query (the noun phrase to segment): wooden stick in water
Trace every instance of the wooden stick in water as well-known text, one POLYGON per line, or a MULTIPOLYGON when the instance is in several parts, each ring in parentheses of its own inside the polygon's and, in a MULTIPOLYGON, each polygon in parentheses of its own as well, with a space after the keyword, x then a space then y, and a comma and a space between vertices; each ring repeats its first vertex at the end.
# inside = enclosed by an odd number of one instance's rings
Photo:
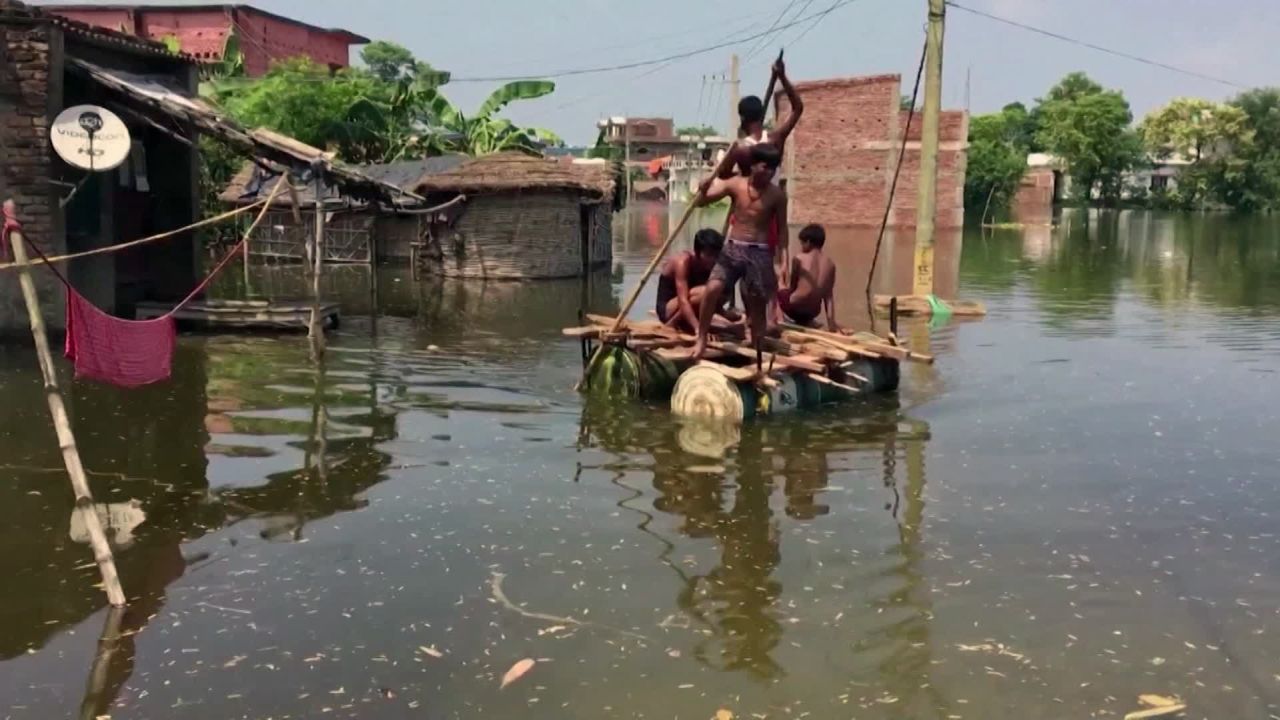
MULTIPOLYGON (((111 606, 121 607, 127 603, 108 541, 98 516, 57 379, 56 370, 49 346, 46 328, 30 268, 23 237, 20 231, 10 233, 10 240, 18 267, 20 285, 28 311, 32 333, 43 378, 46 397, 64 461, 76 499, 75 508, 88 532, 90 544, 103 581, 103 586, 111 606)), ((4 215, 11 218, 16 210, 11 200, 4 203, 4 215)))
MULTIPOLYGON (((705 194, 701 186, 693 200, 686 209, 676 226, 672 229, 663 245, 659 248, 617 316, 611 326, 611 332, 616 332, 621 328, 647 282, 673 243, 685 226, 705 194)), ((603 343, 592 356, 581 378, 574 389, 579 391, 585 386, 603 356, 603 343)), ((714 177, 719 175, 722 168, 732 155, 728 152, 716 168, 714 177)))

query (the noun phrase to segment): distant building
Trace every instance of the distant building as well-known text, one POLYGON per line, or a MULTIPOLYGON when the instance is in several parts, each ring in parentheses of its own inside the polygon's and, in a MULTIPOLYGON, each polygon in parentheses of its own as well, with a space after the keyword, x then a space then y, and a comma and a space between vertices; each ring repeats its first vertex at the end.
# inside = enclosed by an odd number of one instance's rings
MULTIPOLYGON (((1027 168, 1011 206, 1015 217, 1022 221, 1040 220, 1051 215, 1053 208, 1072 195, 1072 180, 1067 163, 1059 157, 1048 153, 1030 153, 1027 159, 1027 168)), ((1179 153, 1171 153, 1164 156, 1148 155, 1144 166, 1123 174, 1121 197, 1127 199, 1144 196, 1148 193, 1165 193, 1177 190, 1180 173, 1195 162, 1179 153)))
POLYGON ((64 4, 40 6, 42 11, 93 26, 125 33, 149 40, 162 41, 169 37, 177 38, 181 51, 204 63, 221 61, 229 36, 236 35, 245 60, 245 72, 251 77, 264 75, 273 62, 303 55, 334 70, 350 66, 350 46, 369 43, 369 39, 346 30, 323 28, 261 10, 245 4, 181 5, 117 5, 64 4))
POLYGON ((610 117, 597 123, 604 141, 622 151, 622 157, 629 157, 629 166, 637 176, 643 173, 648 178, 633 181, 633 191, 655 199, 682 198, 690 194, 689 185, 695 188, 699 178, 713 169, 720 152, 732 145, 732 139, 718 136, 680 135, 676 133, 673 119, 656 117, 642 118, 610 117))

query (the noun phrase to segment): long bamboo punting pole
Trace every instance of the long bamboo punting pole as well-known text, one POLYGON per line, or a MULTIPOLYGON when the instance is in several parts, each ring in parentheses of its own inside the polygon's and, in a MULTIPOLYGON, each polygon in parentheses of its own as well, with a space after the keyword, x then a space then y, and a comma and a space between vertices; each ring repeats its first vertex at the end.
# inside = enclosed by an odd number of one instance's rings
MULTIPOLYGON (((111 605, 119 607, 127 603, 108 541, 96 510, 57 379, 56 370, 49 346, 46 328, 31 272, 23 237, 20 231, 13 231, 9 237, 18 269, 21 288, 27 308, 35 346, 44 382, 46 397, 65 464, 76 499, 75 508, 88 532, 91 547, 103 581, 103 586, 111 605)), ((14 215, 13 201, 6 201, 3 212, 7 218, 14 215)))
MULTIPOLYGON (((678 223, 670 232, 666 240, 656 253, 612 324, 611 332, 617 332, 623 325, 628 314, 634 305, 650 277, 664 257, 672 244, 686 225, 692 214, 706 194, 701 186, 684 212, 678 223)), ((575 390, 579 391, 583 389, 603 356, 604 343, 600 343, 589 360, 582 377, 576 385, 575 390)), ((722 169, 732 159, 732 152, 728 152, 719 162, 712 177, 718 177, 722 169)))
POLYGON ((324 178, 321 164, 317 161, 313 166, 316 199, 315 206, 315 220, 312 263, 312 304, 309 322, 309 336, 311 340, 313 354, 317 361, 322 358, 325 350, 324 329, 322 325, 320 302, 324 244, 325 239, 324 178))

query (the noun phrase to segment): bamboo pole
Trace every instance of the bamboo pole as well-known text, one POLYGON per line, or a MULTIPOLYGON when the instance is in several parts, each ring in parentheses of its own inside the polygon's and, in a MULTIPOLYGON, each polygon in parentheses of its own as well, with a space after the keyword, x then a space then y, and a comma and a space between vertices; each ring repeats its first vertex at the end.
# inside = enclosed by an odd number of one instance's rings
MULTIPOLYGON (((21 288, 28 312, 34 342, 44 382, 46 397, 67 472, 76 498, 75 509, 87 529, 91 547, 103 581, 103 587, 112 606, 121 607, 127 603, 108 541, 98 516, 57 379, 56 370, 48 342, 47 332, 31 272, 22 232, 14 230, 9 237, 18 269, 21 288)), ((13 201, 6 201, 3 212, 6 217, 14 217, 13 201)))
POLYGON ((126 609, 112 606, 108 611, 100 637, 80 709, 79 720, 95 720, 105 715, 113 699, 106 694, 111 681, 112 664, 118 651, 122 637, 122 624, 126 609))
POLYGON ((315 226, 312 262, 312 304, 309 323, 309 337, 312 342, 312 352, 318 362, 323 356, 325 340, 320 311, 321 278, 323 265, 323 253, 325 226, 324 197, 324 177, 322 165, 317 161, 313 166, 316 199, 315 204, 315 226))
MULTIPOLYGON (((667 239, 655 254, 639 281, 613 322, 610 332, 615 333, 622 327, 628 314, 634 305, 650 277, 684 227, 705 195, 705 190, 701 186, 684 212, 676 226, 670 231, 667 239)), ((602 342, 597 347, 586 367, 582 377, 575 386, 575 391, 580 391, 589 383, 589 378, 603 356, 604 343, 602 342)), ((719 161, 712 177, 718 177, 725 164, 731 160, 733 152, 729 152, 719 161)))

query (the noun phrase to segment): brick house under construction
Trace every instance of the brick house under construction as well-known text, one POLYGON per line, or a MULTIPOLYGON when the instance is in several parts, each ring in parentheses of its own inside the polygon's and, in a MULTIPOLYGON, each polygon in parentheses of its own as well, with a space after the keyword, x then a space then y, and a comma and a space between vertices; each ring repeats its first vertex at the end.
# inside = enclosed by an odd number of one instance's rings
MULTIPOLYGON (((819 223, 836 226, 878 226, 882 222, 910 111, 901 109, 900 75, 881 75, 800 82, 795 85, 805 105, 805 114, 787 144, 784 169, 790 201, 788 218, 792 224, 819 223)), ((940 120, 940 146, 938 166, 936 226, 941 229, 961 227, 964 221, 963 191, 967 157, 968 114, 963 111, 943 111, 940 120)), ((918 112, 912 120, 889 223, 891 227, 915 226, 922 118, 918 112)), ((780 117, 789 111, 787 96, 779 93, 777 108, 780 117)))

